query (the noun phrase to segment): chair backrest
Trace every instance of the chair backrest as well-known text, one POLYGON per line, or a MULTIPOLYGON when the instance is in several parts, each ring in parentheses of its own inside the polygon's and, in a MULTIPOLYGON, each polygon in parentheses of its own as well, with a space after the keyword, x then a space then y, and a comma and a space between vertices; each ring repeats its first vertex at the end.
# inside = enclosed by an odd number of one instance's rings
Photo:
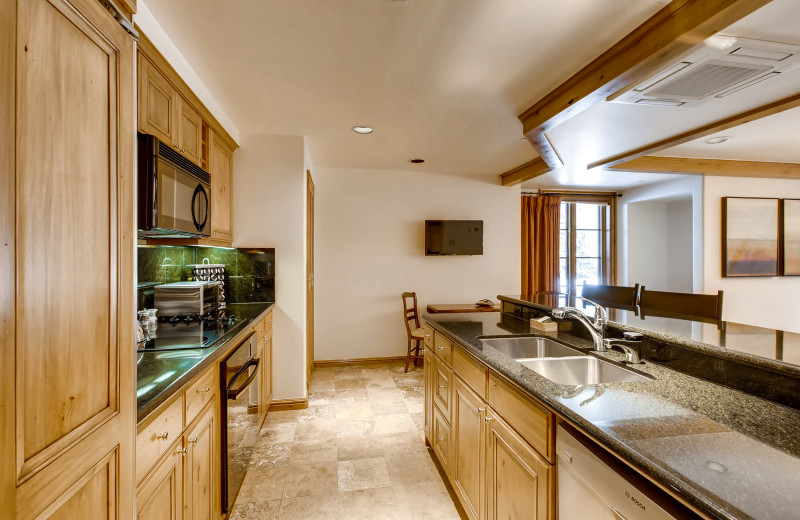
POLYGON ((416 292, 403 292, 402 296, 404 312, 404 320, 407 331, 410 335, 411 330, 418 329, 420 328, 417 306, 416 292), (413 327, 411 324, 413 321, 413 327))
POLYGON ((597 284, 593 285, 584 285, 582 288, 582 296, 599 304, 615 304, 624 308, 631 308, 636 306, 639 294, 639 285, 638 283, 633 287, 618 286, 597 284))
POLYGON ((721 321, 722 313, 723 291, 720 291, 715 295, 654 291, 646 291, 644 285, 641 289, 640 306, 642 316, 647 315, 669 317, 716 323, 721 321))

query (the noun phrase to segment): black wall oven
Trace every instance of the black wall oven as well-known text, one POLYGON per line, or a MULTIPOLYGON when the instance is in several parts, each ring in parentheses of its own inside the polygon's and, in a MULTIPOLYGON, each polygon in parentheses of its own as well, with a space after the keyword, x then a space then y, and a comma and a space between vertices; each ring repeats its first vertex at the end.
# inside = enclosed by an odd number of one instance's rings
POLYGON ((171 147, 153 136, 140 133, 138 139, 138 234, 140 238, 205 237, 211 234, 210 204, 211 182, 210 174, 181 155, 171 147))
POLYGON ((258 433, 257 414, 248 414, 249 394, 248 388, 256 380, 260 359, 255 357, 258 345, 257 334, 254 332, 220 364, 221 409, 222 462, 221 466, 222 476, 222 513, 228 513, 240 489, 249 464, 252 450, 258 441, 258 433))

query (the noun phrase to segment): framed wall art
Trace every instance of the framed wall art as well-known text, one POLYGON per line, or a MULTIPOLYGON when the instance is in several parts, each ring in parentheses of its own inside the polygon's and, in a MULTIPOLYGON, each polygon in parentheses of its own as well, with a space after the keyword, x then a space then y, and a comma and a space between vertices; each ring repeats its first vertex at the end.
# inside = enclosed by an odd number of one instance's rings
POLYGON ((775 198, 756 198, 722 197, 722 277, 772 277, 780 275, 780 200, 775 198))
POLYGON ((783 247, 782 274, 785 276, 800 276, 800 200, 796 199, 782 199, 782 228, 783 234, 782 239, 783 247))

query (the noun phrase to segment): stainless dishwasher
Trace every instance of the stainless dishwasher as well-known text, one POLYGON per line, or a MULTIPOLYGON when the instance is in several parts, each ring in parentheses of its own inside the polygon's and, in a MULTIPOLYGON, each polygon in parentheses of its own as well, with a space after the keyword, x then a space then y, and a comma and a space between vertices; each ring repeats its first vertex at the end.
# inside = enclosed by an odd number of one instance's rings
POLYGON ((603 450, 592 441, 572 428, 562 425, 558 427, 556 440, 557 462, 558 520, 666 520, 699 518, 687 508, 603 450))

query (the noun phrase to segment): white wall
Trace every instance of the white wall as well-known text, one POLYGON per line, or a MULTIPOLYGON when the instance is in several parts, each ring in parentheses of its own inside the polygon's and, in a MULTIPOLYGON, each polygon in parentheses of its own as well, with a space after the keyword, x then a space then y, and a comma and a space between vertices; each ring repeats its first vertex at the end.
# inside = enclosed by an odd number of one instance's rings
POLYGON ((297 136, 242 134, 241 147, 234 156, 235 163, 233 189, 234 247, 274 247, 276 254, 276 307, 273 313, 273 355, 274 399, 287 399, 302 398, 306 395, 305 348, 306 313, 305 306, 305 169, 306 163, 305 138, 297 136))
POLYGON ((692 257, 693 239, 693 231, 692 227, 693 211, 691 198, 685 198, 665 203, 665 209, 667 225, 667 241, 669 245, 667 249, 667 286, 669 291, 680 292, 693 292, 693 261, 692 257))
POLYGON ((200 100, 236 142, 240 141, 240 132, 230 119, 217 101, 169 37, 148 8, 144 0, 138 0, 137 7, 137 12, 134 16, 134 20, 139 27, 200 100))
POLYGON ((728 321, 800 333, 800 321, 797 316, 797 295, 800 290, 800 277, 745 278, 721 278, 721 197, 732 197, 800 198, 800 180, 706 177, 704 195, 704 223, 705 247, 704 292, 712 293, 723 289, 723 319, 728 321))
POLYGON ((315 358, 319 360, 396 356, 405 354, 407 342, 402 316, 401 292, 416 291, 421 315, 429 303, 470 303, 483 298, 495 299, 498 294, 518 294, 520 289, 520 189, 505 187, 472 178, 427 172, 318 169, 312 173, 316 187, 315 358), (484 256, 424 257, 424 219, 475 219, 484 221, 484 256))
MULTIPOLYGON (((669 228, 673 226, 673 237, 680 235, 679 229, 687 229, 686 216, 674 221, 676 211, 686 211, 686 207, 675 206, 669 209, 670 204, 687 199, 691 199, 691 243, 686 239, 676 247, 691 258, 692 283, 684 290, 688 292, 703 292, 704 239, 703 234, 703 176, 670 176, 670 180, 624 191, 618 203, 617 250, 617 281, 619 285, 642 284, 653 290, 670 290, 670 274, 667 268, 667 252, 674 248, 675 244, 666 245, 670 233, 669 228), (657 212, 669 224, 662 226, 652 220, 657 212), (663 280, 659 271, 651 273, 652 267, 642 270, 643 265, 657 265, 663 272, 663 280), (637 212, 648 212, 646 204, 654 204, 649 211, 649 217, 642 215, 637 216, 637 212), (659 257, 651 253, 648 249, 656 249, 663 252, 664 256, 659 257), (638 218, 646 218, 645 225, 636 225, 638 218), (634 266, 628 265, 632 255, 634 266)), ((673 281, 682 278, 686 274, 678 274, 677 269, 672 275, 673 281)), ((681 270, 686 269, 686 264, 681 263, 681 270)), ((677 255, 678 251, 672 251, 672 256, 677 255)))

